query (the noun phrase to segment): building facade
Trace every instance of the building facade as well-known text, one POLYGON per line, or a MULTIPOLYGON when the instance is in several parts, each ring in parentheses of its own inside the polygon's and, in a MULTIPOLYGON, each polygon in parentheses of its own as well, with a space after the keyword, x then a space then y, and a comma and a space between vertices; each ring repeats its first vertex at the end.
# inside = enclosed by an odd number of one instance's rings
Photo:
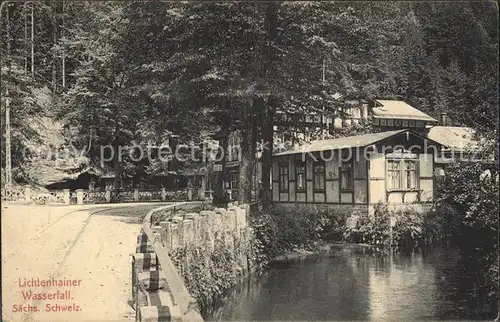
POLYGON ((403 206, 414 206, 422 209, 422 205, 433 201, 434 191, 434 154, 441 148, 440 144, 427 138, 416 132, 406 129, 354 136, 336 139, 316 141, 285 152, 277 153, 273 159, 272 177, 273 183, 273 203, 279 207, 303 209, 308 208, 327 208, 348 216, 354 212, 362 212, 371 213, 378 202, 387 203, 394 207, 403 206))

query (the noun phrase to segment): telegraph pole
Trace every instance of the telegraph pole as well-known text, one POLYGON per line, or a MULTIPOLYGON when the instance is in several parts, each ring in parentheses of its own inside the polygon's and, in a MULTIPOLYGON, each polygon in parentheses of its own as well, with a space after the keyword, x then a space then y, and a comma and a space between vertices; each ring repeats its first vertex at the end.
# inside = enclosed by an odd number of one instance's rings
MULTIPOLYGON (((6 169, 5 183, 6 187, 10 187, 12 184, 12 175, 11 152, 11 144, 10 113, 10 98, 9 94, 8 85, 6 87, 5 103, 6 105, 5 117, 6 115, 6 131, 5 135, 6 155, 6 164, 5 171, 6 169)), ((0 18, 1 18, 3 6, 7 4, 6 20, 7 24, 7 50, 8 62, 7 60, 8 73, 10 74, 11 55, 10 37, 10 20, 8 2, 2 2, 0 6, 0 18)))
POLYGON ((10 101, 9 92, 7 88, 6 91, 6 99, 5 97, 6 105, 6 132, 5 136, 6 150, 6 173, 5 180, 6 187, 10 187, 12 184, 12 176, 11 153, 11 138, 10 133, 11 135, 10 120, 10 101))
POLYGON ((35 74, 34 71, 34 29, 34 5, 32 1, 31 4, 31 74, 34 79, 35 74))

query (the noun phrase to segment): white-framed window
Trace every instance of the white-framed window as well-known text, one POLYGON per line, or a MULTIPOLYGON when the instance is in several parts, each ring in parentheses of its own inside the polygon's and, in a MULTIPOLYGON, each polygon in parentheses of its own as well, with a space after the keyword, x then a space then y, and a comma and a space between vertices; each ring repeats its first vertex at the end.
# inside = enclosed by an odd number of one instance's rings
POLYGON ((387 156, 387 190, 419 190, 418 159, 418 155, 402 152, 395 154, 391 154, 387 156))
POLYGON ((226 160, 229 161, 237 161, 239 160, 240 148, 240 138, 238 134, 236 133, 232 133, 228 138, 228 151, 226 156, 226 160))
POLYGON ((282 192, 287 192, 288 190, 289 176, 289 167, 287 162, 285 162, 279 164, 279 190, 282 192))
POLYGON ((352 158, 349 160, 343 160, 341 161, 341 165, 339 170, 340 178, 340 190, 343 191, 352 191, 353 189, 353 160, 352 158))
POLYGON ((230 174, 230 189, 234 190, 237 189, 238 189, 239 175, 239 174, 235 172, 230 174))
POLYGON ((319 160, 313 164, 313 183, 314 191, 324 191, 325 189, 325 165, 324 161, 319 160))
POLYGON ((295 164, 296 185, 296 191, 298 192, 307 190, 306 189, 306 167, 305 162, 301 160, 297 160, 295 164))

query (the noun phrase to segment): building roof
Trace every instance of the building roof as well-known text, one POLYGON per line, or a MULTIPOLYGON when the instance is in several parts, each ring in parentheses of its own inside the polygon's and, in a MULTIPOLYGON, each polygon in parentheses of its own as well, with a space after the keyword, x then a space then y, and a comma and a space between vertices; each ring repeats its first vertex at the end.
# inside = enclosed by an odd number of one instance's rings
POLYGON ((466 127, 442 126, 434 126, 429 129, 428 135, 427 135, 429 139, 436 141, 452 150, 457 151, 473 150, 479 148, 478 142, 474 138, 475 132, 473 129, 466 127))
POLYGON ((308 144, 302 145, 287 151, 276 153, 275 156, 305 153, 310 152, 315 152, 329 150, 338 150, 348 148, 353 148, 369 146, 398 134, 409 131, 404 129, 402 130, 398 130, 375 133, 366 134, 340 138, 314 141, 308 144))
POLYGON ((427 122, 438 123, 438 120, 415 108, 403 101, 389 100, 383 100, 375 99, 378 105, 372 108, 374 118, 406 119, 426 121, 427 122))

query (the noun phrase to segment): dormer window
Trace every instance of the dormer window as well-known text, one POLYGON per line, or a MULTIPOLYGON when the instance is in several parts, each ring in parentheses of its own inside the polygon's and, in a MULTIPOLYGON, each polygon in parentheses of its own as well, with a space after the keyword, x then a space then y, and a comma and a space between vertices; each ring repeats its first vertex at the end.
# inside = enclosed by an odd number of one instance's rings
POLYGON ((376 99, 371 105, 371 109, 373 117, 373 126, 384 128, 388 130, 409 128, 417 130, 425 130, 427 125, 434 125, 438 123, 438 121, 432 117, 403 101, 389 100, 380 100, 376 99))

